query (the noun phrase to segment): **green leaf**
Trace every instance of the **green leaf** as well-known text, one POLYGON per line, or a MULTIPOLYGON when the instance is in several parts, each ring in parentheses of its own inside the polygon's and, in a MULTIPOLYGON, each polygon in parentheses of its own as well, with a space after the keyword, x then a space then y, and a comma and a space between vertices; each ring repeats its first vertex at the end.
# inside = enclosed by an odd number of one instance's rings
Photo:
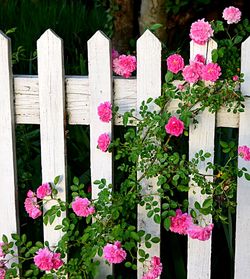
POLYGON ((203 208, 207 208, 213 205, 213 199, 210 197, 208 198, 204 201, 202 206, 203 208))
POLYGON ((8 243, 8 239, 6 235, 4 235, 2 236, 2 240, 4 243, 8 243))
POLYGON ((167 218, 165 219, 163 224, 165 229, 168 231, 170 227, 171 223, 170 218, 167 218))
POLYGON ((158 237, 154 237, 150 240, 154 243, 159 243, 160 242, 160 238, 158 237))
POLYGON ((144 257, 145 257, 145 251, 142 249, 140 249, 138 250, 139 256, 144 257))
POLYGON ((156 23, 152 25, 149 27, 150 32, 151 31, 155 31, 163 26, 163 25, 159 23, 156 23))
POLYGON ((154 218, 155 223, 160 224, 161 222, 161 216, 159 214, 155 214, 153 220, 154 218))
POLYGON ((125 268, 126 267, 128 268, 132 266, 132 263, 130 262, 126 262, 125 264, 125 268))
POLYGON ((130 234, 131 237, 138 242, 140 241, 140 238, 136 232, 132 231, 130 234))
POLYGON ((224 148, 227 148, 228 147, 228 143, 223 141, 220 141, 220 145, 224 148))
POLYGON ((57 176, 56 176, 54 180, 54 184, 56 185, 62 181, 63 176, 61 175, 57 176))
POLYGON ((100 180, 96 180, 92 183, 96 185, 97 185, 101 183, 101 181, 100 180))
POLYGON ((162 205, 162 209, 165 210, 169 208, 169 204, 167 203, 163 203, 162 205))
POLYGON ((194 218, 198 217, 197 216, 197 214, 195 210, 191 209, 190 211, 190 215, 194 218))
POLYGON ((168 71, 167 72, 165 76, 165 80, 167 83, 171 81, 172 81, 173 77, 174 76, 172 72, 168 71))
POLYGON ((194 205, 197 210, 199 210, 201 207, 199 203, 200 202, 195 201, 194 205))
POLYGON ((58 230, 59 230, 64 227, 62 225, 58 225, 53 229, 58 230))
POLYGON ((212 62, 215 63, 217 62, 218 58, 218 52, 216 49, 212 51, 212 62))
POLYGON ((152 210, 148 211, 147 216, 149 218, 151 218, 153 216, 154 212, 155 211, 152 210))
POLYGON ((243 38, 242 36, 237 35, 234 39, 234 44, 238 44, 238 43, 242 42, 243 38))
POLYGON ((250 174, 248 173, 246 173, 244 174, 246 179, 249 181, 250 181, 250 174))
MULTIPOLYGON (((79 185, 79 178, 75 177, 73 178, 73 182, 75 185, 79 185)), ((73 191, 75 191, 74 189, 73 191)))
POLYGON ((27 270, 24 275, 24 277, 29 277, 33 274, 33 270, 27 270))

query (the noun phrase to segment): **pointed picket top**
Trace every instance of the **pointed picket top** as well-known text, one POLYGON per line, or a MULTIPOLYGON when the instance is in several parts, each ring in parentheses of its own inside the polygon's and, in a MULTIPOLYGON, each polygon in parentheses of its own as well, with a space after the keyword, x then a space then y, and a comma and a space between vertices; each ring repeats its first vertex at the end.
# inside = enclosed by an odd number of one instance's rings
POLYGON ((101 47, 106 44, 107 45, 111 44, 110 43, 110 39, 101 31, 97 31, 88 41, 87 43, 88 47, 88 48, 92 48, 92 47, 100 45, 99 46, 101 47))
POLYGON ((7 58, 5 57, 9 57, 8 56, 11 51, 11 41, 9 37, 0 30, 0 50, 2 54, 1 55, 2 59, 7 58))
MULTIPOLYGON (((140 37, 137 41, 137 45, 144 44, 146 42, 151 42, 157 45, 158 43, 159 47, 161 47, 161 43, 159 39, 148 29, 140 36, 140 37)), ((146 47, 148 46, 146 45, 145 45, 146 47)))
POLYGON ((57 40, 61 42, 62 42, 62 39, 51 29, 47 29, 40 37, 37 42, 38 43, 42 43, 44 41, 48 41, 50 42, 54 40, 57 41, 57 40))
POLYGON ((250 51, 249 53, 250 45, 250 36, 242 43, 241 50, 241 71, 244 75, 244 82, 241 86, 241 89, 244 95, 246 96, 250 96, 250 70, 249 66, 250 62, 250 51))
POLYGON ((0 40, 5 41, 10 41, 10 39, 4 32, 0 30, 0 40))
POLYGON ((207 64, 208 62, 212 62, 212 50, 217 49, 217 43, 212 39, 211 39, 204 45, 200 45, 196 43, 192 40, 190 43, 190 60, 193 60, 197 54, 200 54, 204 56, 206 60, 207 64))
MULTIPOLYGON (((151 97, 156 97, 160 96, 161 92, 161 43, 157 37, 149 30, 146 30, 142 36, 137 40, 137 93, 137 107, 139 108, 142 101, 146 100, 151 97)), ((152 103, 149 105, 149 109, 154 110, 158 107, 152 103)))

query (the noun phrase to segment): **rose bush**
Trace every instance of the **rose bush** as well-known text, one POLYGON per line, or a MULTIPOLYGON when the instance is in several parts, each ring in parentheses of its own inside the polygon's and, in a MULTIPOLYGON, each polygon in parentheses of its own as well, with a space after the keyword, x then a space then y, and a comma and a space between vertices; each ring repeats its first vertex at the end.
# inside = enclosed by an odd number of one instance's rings
MULTIPOLYGON (((16 278, 18 268, 22 271, 23 265, 28 263, 30 268, 21 274, 25 278, 55 278, 66 278, 66 273, 71 278, 94 278, 98 271, 98 256, 113 264, 121 264, 136 271, 137 254, 144 267, 143 279, 159 278, 163 268, 161 261, 156 255, 151 258, 141 245, 143 242, 148 249, 160 241, 158 237, 136 228, 136 211, 138 205, 146 207, 148 218, 152 218, 158 224, 162 222, 165 229, 178 234, 185 235, 198 241, 205 241, 210 239, 214 224, 205 222, 203 216, 211 214, 215 222, 226 223, 228 210, 234 213, 237 178, 243 176, 250 181, 250 176, 245 168, 238 169, 236 159, 250 161, 250 148, 242 145, 237 149, 235 142, 220 142, 227 159, 223 165, 207 163, 206 168, 213 171, 212 180, 207 179, 208 175, 199 172, 198 165, 209 158, 210 154, 200 149, 190 161, 178 145, 179 140, 184 141, 188 136, 188 128, 191 122, 199 125, 196 116, 206 109, 213 113, 217 112, 222 106, 226 106, 229 111, 240 112, 244 110, 243 97, 238 86, 243 80, 243 75, 238 72, 238 54, 236 46, 241 41, 238 34, 233 37, 226 30, 230 37, 219 41, 219 48, 213 52, 213 62, 206 62, 207 58, 199 54, 185 66, 184 59, 177 53, 170 55, 167 59, 167 71, 161 97, 154 100, 150 98, 142 102, 140 109, 140 120, 135 114, 134 109, 122 115, 124 127, 136 120, 137 130, 129 126, 122 138, 115 138, 111 141, 110 136, 103 130, 98 139, 97 148, 104 152, 114 151, 118 174, 122 177, 117 185, 112 185, 103 178, 92 183, 92 187, 98 187, 100 191, 97 199, 91 199, 89 191, 78 179, 74 178, 69 201, 65 202, 56 197, 60 187, 60 177, 39 186, 36 192, 28 191, 24 206, 27 213, 32 219, 43 218, 44 225, 52 224, 57 217, 67 210, 67 217, 54 229, 63 231, 63 236, 56 247, 50 247, 49 242, 41 243, 28 241, 26 235, 12 234, 12 240, 3 235, 0 245, 0 278, 16 278), (194 208, 190 208, 186 195, 179 195, 180 192, 185 194, 189 189, 192 180, 206 197, 203 203, 195 202, 194 208), (143 194, 141 180, 156 177, 158 189, 154 192, 143 194), (224 67, 228 62, 218 63, 227 57, 224 50, 225 44, 229 44, 236 58, 230 69, 224 67), (179 106, 174 114, 167 111, 167 105, 170 99, 179 99, 179 106), (12 263, 11 267, 7 268, 8 261, 17 256, 13 245, 19 247, 19 263, 12 263), (47 210, 42 217, 42 206, 53 199, 56 203, 47 210), (153 103, 159 106, 159 112, 148 110, 149 104, 153 103), (161 197, 161 205, 155 198, 161 197)), ((203 19, 191 24, 190 37, 196 43, 203 45, 216 33, 225 30, 224 23, 217 21, 210 24, 203 19)), ((117 51, 112 51, 114 72, 128 78, 136 68, 136 58, 132 56, 120 55, 117 51)), ((107 101, 95 108, 101 122, 109 122, 115 114, 119 114, 119 109, 107 101)), ((230 24, 240 22, 239 10, 230 7, 223 12, 223 18, 230 24)), ((249 32, 250 26, 245 20, 242 26, 249 32)))

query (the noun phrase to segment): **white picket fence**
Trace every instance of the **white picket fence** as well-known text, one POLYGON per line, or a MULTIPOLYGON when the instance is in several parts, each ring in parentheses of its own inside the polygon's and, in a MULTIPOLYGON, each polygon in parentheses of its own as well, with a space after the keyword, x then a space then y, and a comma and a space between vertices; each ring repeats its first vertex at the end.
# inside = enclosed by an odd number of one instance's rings
MULTIPOLYGON (((111 41, 99 31, 88 41, 88 51, 89 77, 69 76, 65 77, 63 61, 63 41, 49 29, 37 41, 38 65, 38 76, 13 76, 11 66, 11 42, 4 34, 0 32, 0 174, 1 180, 0 187, 1 191, 0 200, 0 235, 4 234, 8 236, 12 233, 19 231, 17 203, 17 191, 15 141, 15 124, 40 124, 41 138, 42 178, 44 182, 50 181, 57 175, 63 175, 61 186, 60 196, 64 201, 66 197, 66 165, 65 130, 66 116, 69 124, 90 125, 91 159, 91 181, 103 178, 112 184, 114 172, 111 153, 104 153, 96 148, 97 138, 100 133, 104 132, 113 133, 112 125, 122 125, 121 119, 117 118, 111 123, 104 123, 98 120, 97 107, 103 101, 113 101, 120 109, 120 114, 133 108, 138 111, 141 102, 149 97, 158 97, 161 93, 161 43, 153 34, 147 31, 137 40, 137 77, 129 79, 113 77, 111 65, 111 41)), ((193 156, 195 152, 204 149, 212 154, 211 161, 213 161, 214 147, 214 136, 216 127, 228 127, 239 128, 239 145, 250 145, 250 131, 249 127, 250 111, 250 101, 248 97, 250 88, 250 37, 242 45, 242 63, 241 68, 245 75, 245 81, 241 89, 246 96, 245 112, 240 115, 228 113, 223 109, 215 115, 206 111, 199 116, 199 124, 197 128, 190 127, 189 150, 189 157, 193 156)), ((238 182, 235 270, 235 279, 250 278, 250 201, 250 183, 240 178, 238 182)), ((211 247, 211 240, 204 242, 188 239, 188 279, 210 279, 211 247)), ((155 236, 160 236, 160 226, 148 219, 144 208, 138 207, 138 229, 144 229, 155 236)), ((56 224, 60 224, 64 215, 60 217, 53 226, 44 226, 44 239, 49 241, 52 246, 56 244, 62 233, 53 229, 56 224)), ((191 59, 198 53, 207 56, 211 61, 211 51, 216 47, 216 43, 211 40, 207 46, 199 46, 191 43, 191 59)), ((100 279, 112 273, 112 268, 102 261, 100 279)), ((194 194, 191 188, 189 198, 191 206, 195 200, 203 200, 198 191, 194 194)), ((155 244, 151 249, 147 249, 152 256, 160 255, 160 244, 155 244)), ((138 262, 138 278, 142 278, 142 266, 138 262)), ((174 111, 178 105, 173 101, 169 108, 174 111)), ((240 167, 248 167, 244 160, 239 160, 240 167)), ((98 190, 93 187, 92 192, 95 199, 98 194, 98 190)), ((204 164, 198 167, 205 173, 204 164)), ((144 180, 142 184, 147 185, 148 181, 144 180)), ((163 246, 168 249, 167 243, 163 246)))

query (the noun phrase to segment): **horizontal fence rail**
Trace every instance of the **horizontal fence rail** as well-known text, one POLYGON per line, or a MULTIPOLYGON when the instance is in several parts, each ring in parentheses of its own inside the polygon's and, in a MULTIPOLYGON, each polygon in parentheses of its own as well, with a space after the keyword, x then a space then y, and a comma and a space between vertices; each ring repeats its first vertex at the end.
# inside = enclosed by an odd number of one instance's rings
MULTIPOLYGON (((40 117, 38 80, 38 76, 14 76, 15 115, 17 124, 40 124, 40 117)), ((67 121, 69 125, 90 125, 89 108, 90 104, 89 81, 88 76, 65 76, 65 85, 67 121)), ((137 109, 137 82, 136 78, 125 79, 118 77, 113 77, 113 97, 115 105, 119 106, 119 112, 122 114, 131 109, 137 109)), ((222 108, 217 114, 216 119, 216 127, 224 127, 239 128, 239 114, 228 113, 226 108, 222 108)), ((172 101, 169 105, 169 111, 176 111, 178 105, 178 101, 172 101)), ((116 117, 114 125, 122 125, 121 118, 116 117)))
MULTIPOLYGON (((96 148, 97 136, 101 133, 108 133, 112 139, 113 131, 113 125, 123 125, 121 115, 125 112, 133 109, 138 113, 141 102, 147 98, 159 96, 161 91, 161 43, 149 30, 137 41, 137 77, 126 79, 118 77, 113 77, 111 65, 111 41, 99 31, 88 41, 88 54, 89 76, 64 76, 63 42, 52 30, 47 30, 38 41, 38 76, 12 76, 11 67, 11 54, 10 39, 0 32, 0 165, 1 183, 0 212, 0 233, 8 236, 19 231, 17 196, 15 138, 15 124, 40 124, 41 139, 42 173, 43 181, 49 181, 59 174, 63 176, 59 195, 62 200, 66 200, 67 193, 66 176, 66 124, 75 125, 90 125, 91 159, 91 178, 92 182, 97 179, 104 178, 112 185, 114 173, 113 154, 102 152, 96 148), (102 123, 98 118, 96 111, 99 104, 106 101, 114 102, 119 108, 119 114, 111 123, 102 123)), ((250 62, 250 38, 242 44, 242 70, 245 74, 245 82, 242 87, 243 92, 247 99, 245 112, 239 115, 227 112, 227 108, 223 108, 215 115, 205 111, 198 116, 201 124, 197 130, 191 125, 189 133, 189 155, 191 159, 198 150, 204 149, 213 155, 209 160, 213 163, 215 128, 220 127, 239 128, 239 145, 250 145, 249 121, 250 117, 250 71, 248 66, 250 62)), ((235 279, 247 278, 250 273, 250 222, 249 218, 250 204, 250 182, 239 178, 237 198, 238 203, 236 233, 235 279)), ((203 243, 188 239, 188 279, 209 279, 211 275, 211 240, 203 243)), ((138 219, 137 228, 160 237, 160 225, 153 222, 147 218, 143 207, 138 207, 138 219)), ((216 43, 211 40, 208 44, 202 47, 192 43, 190 57, 192 58, 197 54, 205 54, 211 62, 211 51, 216 48, 216 43)), ((44 239, 49 241, 51 246, 55 246, 62 234, 54 229, 55 224, 51 226, 44 226, 44 239)), ((112 273, 112 266, 107 265, 103 259, 96 258, 101 261, 99 279, 103 278, 112 273)), ((200 193, 194 190, 195 185, 190 185, 189 200, 192 205, 197 198, 201 202, 200 193)), ((157 244, 148 250, 151 256, 160 255, 160 245, 157 244)), ((168 110, 174 113, 178 107, 178 100, 172 100, 168 106, 168 110)), ((143 181, 143 192, 150 185, 157 187, 154 179, 143 181)), ((138 278, 142 278, 142 268, 138 262, 138 278)), ((92 192, 92 198, 98 197, 98 191, 95 187, 92 192)), ((206 172, 204 165, 198 166, 202 173, 206 172)), ((208 222, 212 220, 211 216, 207 216, 208 222)), ((136 127, 136 122, 128 124, 136 127)), ((241 159, 239 167, 244 166, 241 159)))

